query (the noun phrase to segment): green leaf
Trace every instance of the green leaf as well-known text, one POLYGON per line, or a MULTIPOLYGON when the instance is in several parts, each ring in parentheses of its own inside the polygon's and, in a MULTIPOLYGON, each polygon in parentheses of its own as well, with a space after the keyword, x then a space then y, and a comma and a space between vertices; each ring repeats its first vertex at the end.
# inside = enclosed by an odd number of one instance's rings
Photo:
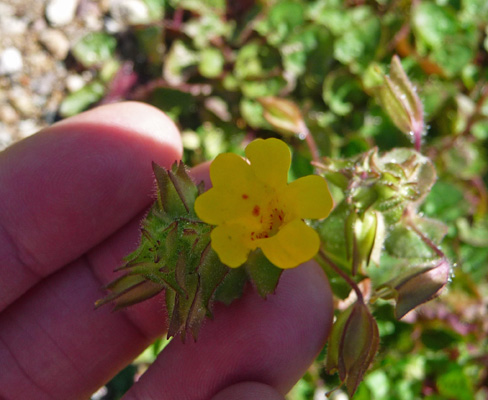
POLYGON ((474 400, 475 398, 472 387, 472 383, 466 373, 465 369, 460 366, 452 366, 448 372, 439 376, 436 383, 440 394, 446 398, 450 398, 458 400, 474 400))
POLYGON ((165 11, 166 0, 143 0, 143 1, 146 5, 147 6, 150 19, 149 22, 157 21, 163 19, 165 11))
POLYGON ((117 43, 115 37, 102 32, 93 32, 86 35, 77 42, 71 49, 74 57, 86 68, 102 64, 107 61, 113 58, 117 43))
POLYGON ((187 80, 191 74, 191 67, 198 65, 198 54, 192 50, 182 41, 176 40, 171 47, 169 53, 167 54, 163 68, 163 76, 169 83, 175 86, 181 84, 187 80))
POLYGON ((438 5, 430 2, 421 2, 414 8, 412 18, 413 27, 417 40, 417 46, 422 55, 426 55, 430 52, 435 62, 439 64, 448 76, 452 76, 457 74, 474 58, 478 39, 478 35, 476 25, 471 22, 461 24, 456 14, 450 7, 438 5))
POLYGON ((222 73, 225 60, 222 54, 218 49, 212 48, 206 48, 200 52, 199 70, 203 77, 212 78, 218 77, 222 73))
POLYGON ((268 295, 274 293, 280 277, 283 270, 274 265, 266 258, 261 250, 257 249, 249 255, 248 259, 244 267, 251 281, 260 295, 265 298, 268 295))
POLYGON ((450 147, 447 151, 443 152, 442 157, 447 170, 463 179, 467 180, 483 174, 487 167, 486 156, 486 151, 484 151, 483 145, 479 142, 458 141, 455 146, 450 147))
POLYGON ((221 283, 217 288, 215 294, 215 300, 223 303, 227 305, 231 303, 235 300, 241 297, 244 290, 245 285, 248 281, 248 276, 246 272, 245 268, 231 268, 221 283))
POLYGON ((308 58, 309 56, 309 52, 315 49, 318 44, 316 30, 312 28, 308 29, 304 29, 297 33, 292 35, 279 47, 283 61, 283 65, 286 72, 293 76, 300 76, 305 72, 308 58))
POLYGON ((336 59, 344 64, 351 66, 353 72, 361 72, 365 70, 370 62, 374 59, 377 47, 379 43, 381 31, 381 26, 378 18, 368 6, 358 6, 348 11, 351 23, 350 28, 346 30, 336 41, 334 47, 334 55, 336 59))
POLYGON ((203 50, 212 47, 212 43, 220 42, 230 37, 233 31, 234 27, 231 22, 226 22, 223 17, 215 13, 207 13, 198 18, 193 18, 184 24, 182 27, 183 32, 193 39, 193 43, 196 48, 203 50))
POLYGON ((324 81, 322 95, 324 101, 335 114, 342 116, 348 115, 353 111, 355 102, 366 96, 360 86, 360 83, 351 75, 344 71, 337 71, 339 72, 329 74, 324 81))
POLYGON ((264 46, 256 41, 253 41, 240 48, 237 54, 235 64, 234 71, 235 77, 239 80, 248 80, 260 78, 264 78, 275 68, 280 66, 281 61, 278 51, 268 46, 264 46))
POLYGON ((478 220, 471 225, 466 218, 461 218, 456 221, 456 225, 459 231, 459 238, 466 243, 470 244, 471 246, 482 247, 488 247, 488 218, 485 218, 478 220))
POLYGON ((436 48, 445 45, 445 37, 454 35, 458 32, 456 15, 447 8, 436 4, 432 2, 421 2, 414 9, 412 22, 416 33, 423 42, 433 48, 436 48))
POLYGON ((196 111, 196 99, 192 94, 175 89, 158 88, 152 92, 149 102, 153 105, 162 110, 175 120, 179 118, 187 117, 196 111))
POLYGON ((251 99, 243 98, 240 103, 240 112, 242 116, 245 120, 249 126, 255 129, 260 128, 271 129, 271 125, 267 122, 263 115, 263 107, 258 101, 251 99))
POLYGON ((256 30, 262 35, 267 37, 268 42, 273 46, 277 46, 284 41, 287 36, 294 32, 294 30, 303 25, 304 21, 304 7, 296 1, 292 1, 285 0, 276 3, 269 11, 268 18, 263 20, 256 26, 256 30))
POLYGON ((149 26, 142 29, 137 29, 135 32, 137 39, 139 45, 145 56, 151 65, 154 69, 158 69, 159 74, 163 57, 164 49, 164 43, 163 38, 164 36, 162 27, 158 26, 149 26))
POLYGON ((426 215, 439 219, 445 222, 450 222, 467 213, 468 205, 464 198, 463 192, 455 185, 451 183, 440 180, 435 183, 425 200, 422 209, 426 215))
POLYGON ((243 95, 249 98, 256 98, 270 96, 277 96, 280 92, 286 85, 286 81, 283 77, 279 76, 263 80, 251 80, 242 82, 241 87, 243 95))
POLYGON ((98 101, 104 96, 106 90, 104 85, 97 80, 86 85, 77 91, 66 96, 60 106, 59 113, 60 111, 61 116, 66 117, 72 116, 78 114, 88 108, 89 106, 98 101))
POLYGON ((451 347, 453 347, 460 338, 460 335, 450 330, 438 328, 426 328, 422 333, 421 340, 424 345, 430 349, 435 351, 439 351, 451 347))
POLYGON ((415 259, 425 259, 427 260, 436 257, 435 253, 428 247, 416 233, 399 224, 391 230, 385 241, 385 250, 391 255, 398 258, 415 259))

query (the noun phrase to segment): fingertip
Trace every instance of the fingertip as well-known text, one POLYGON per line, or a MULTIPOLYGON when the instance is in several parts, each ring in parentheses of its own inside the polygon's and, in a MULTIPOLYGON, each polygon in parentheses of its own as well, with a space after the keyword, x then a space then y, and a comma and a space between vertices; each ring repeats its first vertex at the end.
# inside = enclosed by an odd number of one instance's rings
POLYGON ((182 152, 182 145, 180 133, 174 122, 164 113, 155 107, 148 104, 131 101, 126 102, 116 103, 100 106, 85 112, 61 121, 53 125, 49 130, 60 130, 65 131, 81 124, 94 123, 99 127, 109 127, 110 130, 115 131, 120 130, 124 131, 135 132, 142 136, 151 137, 156 140, 172 146, 175 152, 175 160, 181 158, 182 152))
POLYGON ((205 190, 209 190, 212 186, 211 179, 210 181, 209 168, 211 163, 212 162, 208 161, 194 167, 190 170, 190 174, 194 181, 198 184, 203 181, 205 185, 205 190))
POLYGON ((148 104, 131 101, 103 105, 61 121, 46 129, 50 133, 57 134, 62 133, 65 137, 68 130, 71 136, 81 131, 84 136, 90 137, 86 128, 90 127, 96 132, 113 133, 120 136, 120 140, 124 140, 125 133, 132 135, 136 134, 142 139, 151 139, 155 141, 154 145, 159 148, 163 145, 165 159, 176 161, 180 159, 183 153, 183 147, 179 130, 173 121, 162 111, 148 104))
POLYGON ((257 382, 241 382, 228 387, 217 394, 210 400, 284 400, 285 398, 277 391, 272 387, 263 383, 257 382))
POLYGON ((223 389, 239 382, 264 382, 281 393, 287 393, 306 371, 325 344, 332 324, 333 310, 331 290, 323 270, 315 262, 309 262, 294 269, 285 271, 275 294, 264 300, 251 290, 228 306, 215 304, 214 319, 205 323, 200 332, 197 344, 190 341, 183 344, 178 338, 170 343, 127 395, 127 399, 154 398, 163 391, 171 398, 202 399, 210 398, 223 389))
POLYGON ((125 102, 101 106, 60 122, 8 148, 0 154, 0 192, 2 199, 0 212, 0 258, 6 262, 0 263, 0 276, 8 267, 10 281, 0 282, 0 308, 7 306, 42 278, 77 258, 115 232, 148 206, 154 198, 154 178, 151 166, 152 161, 167 168, 182 157, 182 145, 178 129, 168 116, 156 108, 142 103, 125 102))

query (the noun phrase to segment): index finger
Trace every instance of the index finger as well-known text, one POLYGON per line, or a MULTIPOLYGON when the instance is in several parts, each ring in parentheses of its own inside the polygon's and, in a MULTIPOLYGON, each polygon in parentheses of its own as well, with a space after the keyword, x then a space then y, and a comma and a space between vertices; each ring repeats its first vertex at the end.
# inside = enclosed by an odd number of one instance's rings
POLYGON ((0 261, 0 311, 40 280, 81 255, 121 227, 152 202, 153 180, 151 160, 168 167, 181 157, 181 140, 177 129, 169 118, 153 107, 139 103, 119 103, 98 108, 61 122, 9 148, 0 154, 0 261))

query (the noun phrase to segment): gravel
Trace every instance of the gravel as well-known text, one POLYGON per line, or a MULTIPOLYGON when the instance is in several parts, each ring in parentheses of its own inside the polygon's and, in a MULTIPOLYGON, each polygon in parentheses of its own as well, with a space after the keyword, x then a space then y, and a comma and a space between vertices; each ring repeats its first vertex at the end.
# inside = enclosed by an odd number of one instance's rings
MULTIPOLYGON (((69 93, 84 85, 86 78, 79 75, 75 66, 68 62, 70 47, 87 33, 103 29, 105 19, 110 10, 110 0, 0 0, 0 151, 8 145, 41 129, 54 121, 62 99, 69 93)), ((120 29, 124 29, 124 22, 116 21, 120 29)))
POLYGON ((20 52, 17 48, 13 47, 8 47, 0 53, 0 75, 11 75, 20 72, 23 68, 23 61, 22 56, 20 52))

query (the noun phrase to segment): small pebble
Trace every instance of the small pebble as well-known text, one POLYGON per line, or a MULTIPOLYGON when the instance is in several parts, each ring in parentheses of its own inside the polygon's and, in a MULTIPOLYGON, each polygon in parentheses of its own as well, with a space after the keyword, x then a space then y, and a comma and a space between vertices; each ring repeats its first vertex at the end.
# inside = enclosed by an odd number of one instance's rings
POLYGON ((30 136, 39 131, 41 128, 38 124, 37 126, 36 120, 32 119, 27 119, 19 122, 18 128, 19 132, 19 135, 23 138, 30 136))
POLYGON ((13 124, 17 122, 19 118, 18 114, 15 110, 10 104, 6 103, 0 106, 0 120, 5 123, 9 124, 13 124))
POLYGON ((124 26, 113 18, 107 17, 104 21, 104 27, 107 32, 113 34, 117 33, 123 30, 124 26))
POLYGON ((0 122, 0 151, 4 150, 8 146, 13 143, 13 133, 4 123, 0 122))
POLYGON ((59 77, 54 70, 50 70, 43 74, 31 79, 30 84, 30 88, 34 93, 43 97, 49 97, 50 94, 52 94, 55 88, 59 83, 59 77))
POLYGON ((31 94, 26 90, 20 86, 15 86, 10 90, 9 97, 12 105, 17 111, 23 115, 27 116, 32 115, 35 111, 35 106, 32 100, 31 94))
POLYGON ((140 0, 110 0, 110 12, 112 16, 116 21, 120 23, 137 24, 142 24, 150 22, 149 11, 147 6, 144 1, 140 0))
POLYGON ((66 85, 67 89, 71 92, 74 92, 84 87, 85 86, 85 82, 84 78, 79 75, 69 75, 66 79, 66 85))
POLYGON ((20 52, 17 48, 13 47, 8 47, 0 53, 0 75, 7 75, 16 73, 22 71, 23 67, 23 61, 22 56, 20 52))
POLYGON ((78 5, 79 0, 51 0, 47 3, 45 14, 47 19, 51 26, 56 27, 66 25, 73 21, 78 5))
POLYGON ((9 16, 7 17, 14 16, 16 11, 14 6, 6 3, 7 2, 0 2, 0 15, 4 17, 9 16))
POLYGON ((22 19, 3 15, 0 15, 0 30, 4 36, 11 35, 22 35, 26 32, 27 28, 27 22, 22 19))
POLYGON ((42 32, 39 38, 40 43, 58 60, 62 60, 66 58, 70 48, 70 43, 66 36, 60 30, 49 29, 42 32))

